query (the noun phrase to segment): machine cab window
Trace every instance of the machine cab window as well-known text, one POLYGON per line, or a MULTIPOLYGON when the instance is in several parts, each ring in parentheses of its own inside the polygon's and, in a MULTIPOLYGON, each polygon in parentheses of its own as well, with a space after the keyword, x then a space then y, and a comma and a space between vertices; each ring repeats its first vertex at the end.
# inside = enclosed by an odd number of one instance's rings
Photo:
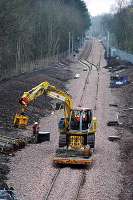
POLYGON ((92 112, 89 110, 73 110, 71 115, 70 128, 72 130, 80 131, 82 130, 86 130, 90 127, 92 119, 92 112))

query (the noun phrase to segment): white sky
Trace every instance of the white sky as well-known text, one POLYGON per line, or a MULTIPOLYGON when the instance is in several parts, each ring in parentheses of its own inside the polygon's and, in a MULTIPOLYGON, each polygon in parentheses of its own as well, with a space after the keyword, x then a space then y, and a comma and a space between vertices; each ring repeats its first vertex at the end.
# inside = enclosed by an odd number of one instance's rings
POLYGON ((117 1, 115 0, 84 0, 86 4, 91 15, 94 16, 105 13, 108 13, 110 10, 110 8, 112 5, 113 4, 117 1))

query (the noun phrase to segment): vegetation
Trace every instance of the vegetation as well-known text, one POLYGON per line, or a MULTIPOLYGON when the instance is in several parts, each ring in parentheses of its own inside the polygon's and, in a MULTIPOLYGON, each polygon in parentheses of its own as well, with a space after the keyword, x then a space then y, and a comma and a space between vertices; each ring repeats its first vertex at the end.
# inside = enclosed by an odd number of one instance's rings
POLYGON ((117 12, 111 15, 111 14, 104 15, 102 18, 102 25, 103 29, 105 32, 106 35, 108 30, 110 33, 111 44, 116 47, 120 49, 125 50, 131 53, 133 53, 133 1, 130 1, 130 3, 126 3, 128 2, 124 0, 119 0, 118 3, 117 12))
POLYGON ((68 44, 69 36, 69 31, 73 37, 75 45, 77 45, 81 37, 90 26, 90 17, 87 9, 85 4, 83 0, 27 0, 0 0, 0 72, 4 69, 9 69, 11 70, 17 67, 21 64, 26 62, 33 61, 57 54, 68 50, 69 42, 68 44))

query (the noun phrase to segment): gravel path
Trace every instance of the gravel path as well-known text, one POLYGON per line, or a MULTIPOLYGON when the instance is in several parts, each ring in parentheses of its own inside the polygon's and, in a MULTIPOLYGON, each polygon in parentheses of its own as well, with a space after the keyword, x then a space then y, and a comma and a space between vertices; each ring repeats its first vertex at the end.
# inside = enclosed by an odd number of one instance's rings
MULTIPOLYGON (((110 103, 116 102, 116 100, 112 97, 111 92, 109 88, 109 75, 105 69, 101 67, 101 70, 99 74, 99 83, 98 88, 99 86, 96 108, 96 114, 98 121, 98 126, 96 138, 96 142, 95 161, 94 165, 89 171, 86 176, 86 182, 81 192, 82 199, 87 200, 97 200, 95 199, 102 200, 117 200, 121 189, 121 176, 119 171, 121 163, 118 161, 119 153, 119 145, 116 143, 112 143, 108 141, 108 136, 111 135, 115 135, 116 131, 113 127, 110 128, 106 126, 107 121, 112 117, 111 114, 112 113, 110 109, 109 104, 110 103)), ((101 61, 101 66, 105 65, 103 58, 101 61)))
MULTIPOLYGON (((120 181, 121 179, 119 171, 120 164, 117 159, 119 155, 119 147, 117 143, 112 143, 107 140, 109 134, 115 134, 115 130, 106 126, 107 119, 110 117, 109 103, 115 100, 111 97, 111 93, 108 87, 109 85, 109 74, 102 67, 99 73, 99 89, 97 99, 96 98, 97 89, 98 73, 94 67, 89 77, 89 81, 85 90, 85 95, 82 102, 82 106, 86 107, 95 108, 95 104, 97 109, 95 113, 98 119, 98 127, 96 139, 96 150, 94 154, 96 160, 92 168, 86 171, 86 181, 83 186, 80 194, 79 199, 96 200, 118 200, 117 196, 120 192, 120 181)), ((56 113, 48 118, 43 118, 41 121, 41 130, 46 130, 51 132, 51 141, 40 144, 37 144, 28 146, 20 152, 16 153, 15 157, 11 159, 10 167, 11 171, 10 171, 8 183, 13 185, 20 199, 25 200, 43 200, 43 198, 47 192, 56 171, 56 169, 52 165, 52 160, 56 148, 58 144, 58 136, 57 123, 59 119, 57 111, 56 113)), ((78 184, 82 171, 77 169, 67 167, 62 169, 60 174, 57 180, 56 185, 50 196, 50 200, 61 200, 74 199, 78 184)), ((67 87, 72 95, 76 106, 80 103, 82 91, 87 74, 88 73, 83 71, 83 66, 79 64, 74 64, 70 67, 76 72, 81 74, 80 79, 75 79, 70 81, 67 87)), ((89 58, 93 63, 98 64, 102 54, 101 66, 107 65, 106 64, 103 58, 103 48, 95 41, 93 41, 94 47, 89 58)))

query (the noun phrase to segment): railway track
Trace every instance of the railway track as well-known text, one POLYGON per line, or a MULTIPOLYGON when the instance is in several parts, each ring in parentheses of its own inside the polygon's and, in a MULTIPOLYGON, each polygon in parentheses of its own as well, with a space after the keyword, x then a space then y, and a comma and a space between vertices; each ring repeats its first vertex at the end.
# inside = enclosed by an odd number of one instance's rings
MULTIPOLYGON (((89 60, 85 59, 85 61, 86 61, 90 64, 95 66, 97 70, 98 75, 97 78, 96 92, 95 101, 95 105, 93 109, 95 112, 97 108, 97 105, 98 94, 99 84, 99 72, 101 60, 101 52, 100 55, 99 60, 97 64, 94 64, 87 61, 89 60)), ((81 196, 80 192, 84 184, 86 176, 86 171, 85 168, 82 172, 82 174, 78 187, 76 198, 73 200, 82 200, 82 194, 81 196)), ((89 70, 86 77, 85 82, 83 89, 83 90, 80 100, 80 104, 82 107, 83 103, 84 93, 87 87, 87 85, 89 82, 90 68, 92 71, 92 65, 91 68, 88 66, 89 70)), ((89 49, 89 56, 91 51, 92 53, 95 51, 92 51, 93 43, 91 45, 91 49, 89 49)))
POLYGON ((60 168, 58 169, 57 170, 53 178, 52 182, 46 195, 43 200, 48 200, 51 192, 55 184, 61 170, 60 168))
MULTIPOLYGON (((83 168, 81 176, 79 178, 77 189, 77 190, 74 196, 76 196, 72 199, 75 200, 79 200, 80 192, 80 191, 83 186, 85 182, 86 176, 86 170, 84 169, 83 168)), ((58 177, 61 171, 61 168, 57 169, 57 170, 52 180, 52 182, 47 193, 43 199, 44 200, 49 200, 51 193, 56 183, 58 177)))
MULTIPOLYGON (((100 55, 99 60, 97 64, 94 64, 88 61, 88 59, 83 59, 87 62, 82 62, 84 61, 80 59, 80 61, 81 63, 86 65, 87 67, 88 65, 89 70, 86 77, 85 82, 83 89, 82 95, 81 96, 79 105, 83 106, 81 105, 83 105, 83 101, 84 93, 87 87, 88 82, 89 84, 89 79, 90 71, 92 70, 92 66, 94 66, 97 70, 98 74, 96 90, 96 95, 95 100, 97 101, 98 92, 99 78, 99 72, 101 60, 101 52, 100 55)), ((91 45, 89 49, 89 56, 92 51, 93 54, 92 48, 93 44, 92 46, 92 42, 91 45)), ((94 110, 96 110, 96 104, 95 102, 94 110)))
POLYGON ((92 50, 93 42, 94 41, 90 41, 90 42, 86 44, 85 48, 79 57, 79 59, 84 59, 84 60, 88 59, 88 57, 90 54, 92 50))
POLYGON ((75 199, 72 200, 77 200, 81 199, 80 192, 85 182, 86 176, 86 170, 84 169, 82 170, 82 174, 80 178, 80 179, 77 190, 77 195, 76 193, 75 199))
MULTIPOLYGON (((78 184, 74 199, 72 200, 81 200, 82 198, 82 197, 80 193, 81 190, 85 182, 86 176, 86 169, 83 169, 79 172, 81 172, 81 175, 79 177, 78 184)), ((44 198, 43 200, 49 200, 50 198, 51 193, 55 185, 61 171, 61 168, 57 169, 57 170, 53 178, 50 186, 47 193, 44 198)), ((84 104, 83 103, 84 92, 85 92, 87 85, 89 81, 89 79, 90 71, 88 71, 85 81, 85 82, 82 93, 80 100, 80 105, 84 104)), ((95 100, 97 100, 98 92, 99 75, 99 74, 98 72, 97 87, 96 92, 96 96, 95 100)), ((92 50, 93 44, 91 44, 91 48, 90 46, 88 53, 89 51, 89 55, 92 50)), ((95 110, 96 108, 96 102, 95 104, 95 110)), ((100 58, 101 60, 101 55, 100 58)), ((99 62, 100 64, 100 61, 99 62)))

